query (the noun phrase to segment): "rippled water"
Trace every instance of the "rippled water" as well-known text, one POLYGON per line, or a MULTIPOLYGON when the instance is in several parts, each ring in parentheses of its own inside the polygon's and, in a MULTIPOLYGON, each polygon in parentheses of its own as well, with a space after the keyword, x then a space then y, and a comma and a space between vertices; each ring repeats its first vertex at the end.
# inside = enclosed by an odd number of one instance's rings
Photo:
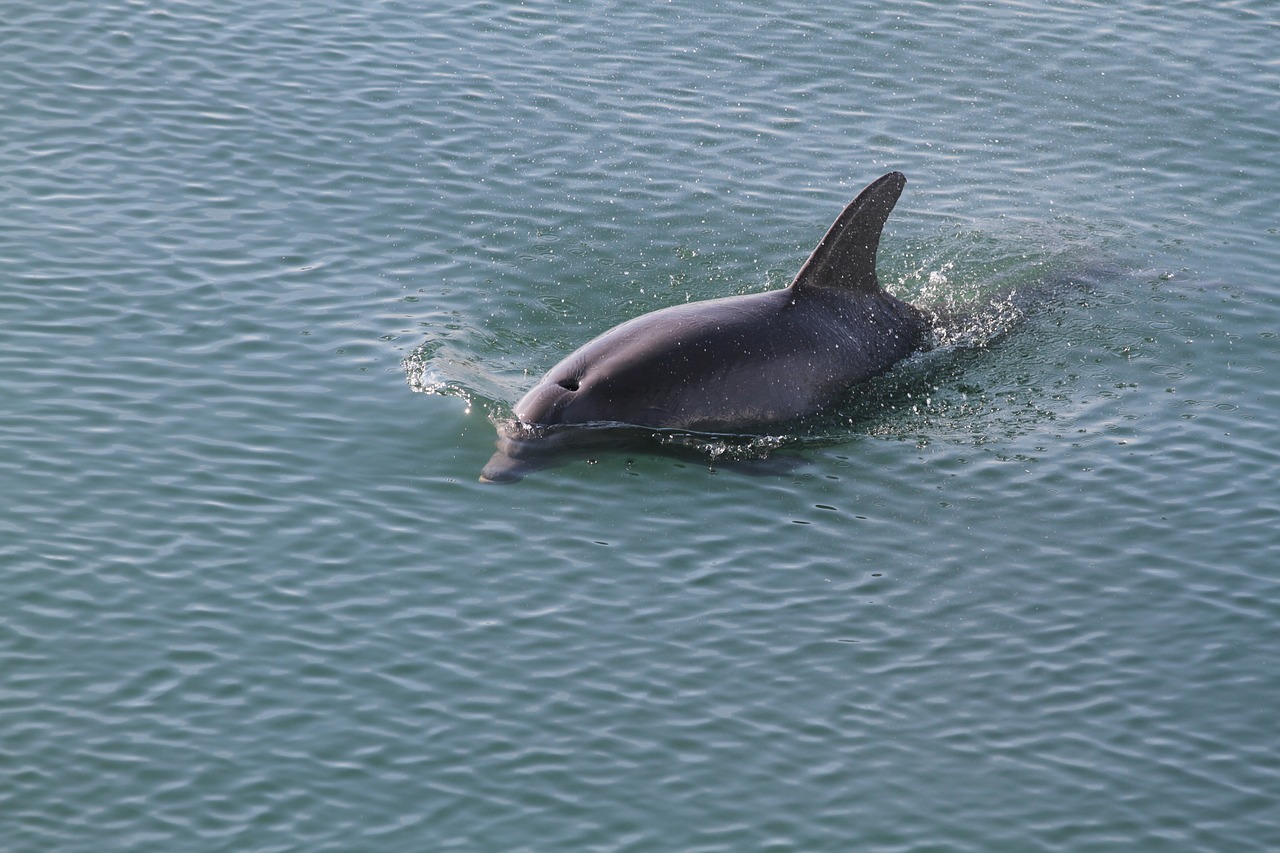
POLYGON ((0 22, 0 333, 0 573, 0 833, 5 851, 282 850, 1278 850, 1280 741, 1273 718, 1280 687, 1278 308, 1280 19, 1270 3, 1086 4, 599 3, 268 3, 19 3, 0 22), (880 276, 901 297, 965 309, 957 334, 826 416, 775 438, 801 464, 749 471, 670 448, 597 454, 501 488, 477 484, 500 418, 542 371, 602 329, 662 305, 784 286, 835 215, 864 183, 892 168, 910 179, 881 246, 880 276))

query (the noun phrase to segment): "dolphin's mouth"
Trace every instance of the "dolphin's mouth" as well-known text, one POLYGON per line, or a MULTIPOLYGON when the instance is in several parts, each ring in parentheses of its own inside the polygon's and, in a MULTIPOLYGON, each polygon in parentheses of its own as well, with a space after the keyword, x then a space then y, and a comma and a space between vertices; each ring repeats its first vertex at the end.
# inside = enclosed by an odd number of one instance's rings
POLYGON ((503 484, 518 482, 530 473, 562 464, 566 459, 603 450, 626 452, 633 449, 660 450, 702 458, 715 465, 748 464, 761 461, 788 442, 784 436, 759 432, 723 432, 657 427, 613 421, 601 421, 567 424, 532 424, 513 417, 496 424, 498 435, 495 445, 496 451, 484 467, 479 478, 482 483, 503 484))
POLYGON ((606 428, 617 424, 534 424, 513 418, 497 424, 496 451, 481 472, 480 481, 487 483, 510 483, 519 481, 531 472, 555 465, 566 452, 609 442, 600 434, 598 443, 591 440, 599 433, 609 433, 606 428))
POLYGON ((498 436, 498 447, 511 455, 519 456, 542 453, 566 444, 581 444, 584 437, 606 429, 627 426, 611 422, 563 423, 540 424, 513 417, 496 424, 498 436))

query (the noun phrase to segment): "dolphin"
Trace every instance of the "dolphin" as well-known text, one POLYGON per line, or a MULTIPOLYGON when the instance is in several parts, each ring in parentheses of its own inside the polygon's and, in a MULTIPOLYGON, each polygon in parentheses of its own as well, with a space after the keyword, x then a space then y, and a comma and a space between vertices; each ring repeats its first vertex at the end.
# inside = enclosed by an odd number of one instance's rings
POLYGON ((872 182, 842 211, 788 287, 773 291, 676 305, 636 317, 601 334, 556 364, 514 407, 514 420, 498 425, 497 451, 481 472, 482 482, 515 482, 565 450, 607 444, 648 431, 745 434, 819 412, 844 397, 850 388, 882 373, 901 360, 927 347, 932 321, 926 312, 887 293, 879 283, 875 267, 881 232, 907 181, 895 170, 872 182))

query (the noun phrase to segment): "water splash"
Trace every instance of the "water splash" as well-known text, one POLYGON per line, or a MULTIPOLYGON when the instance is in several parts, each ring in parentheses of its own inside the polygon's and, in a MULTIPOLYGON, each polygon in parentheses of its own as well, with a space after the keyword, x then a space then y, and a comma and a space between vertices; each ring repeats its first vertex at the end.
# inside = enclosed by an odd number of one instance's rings
POLYGON ((688 449, 706 456, 711 462, 722 461, 744 461, 764 459, 777 450, 792 442, 792 437, 784 435, 732 435, 667 431, 655 431, 652 436, 660 446, 672 449, 688 449))
POLYGON ((414 392, 438 396, 455 397, 463 400, 466 406, 465 413, 470 414, 474 404, 474 396, 471 390, 463 384, 446 376, 439 353, 443 348, 443 342, 426 342, 412 351, 402 361, 407 383, 414 392))

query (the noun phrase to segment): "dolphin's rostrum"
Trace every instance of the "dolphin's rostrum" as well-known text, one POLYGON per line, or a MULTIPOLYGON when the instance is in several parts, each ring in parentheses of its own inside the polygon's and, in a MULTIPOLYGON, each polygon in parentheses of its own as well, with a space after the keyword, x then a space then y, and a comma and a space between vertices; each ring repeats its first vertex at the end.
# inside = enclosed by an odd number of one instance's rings
POLYGON ((882 229, 907 180, 900 172, 890 172, 867 186, 840 214, 787 289, 678 305, 642 315, 604 332, 553 367, 514 407, 515 421, 499 426, 498 451, 481 472, 483 482, 511 482, 546 464, 547 458, 566 447, 609 442, 609 432, 623 426, 714 433, 744 433, 818 412, 841 398, 853 386, 879 374, 926 345, 930 321, 922 311, 882 290, 876 274, 876 256, 882 229))

